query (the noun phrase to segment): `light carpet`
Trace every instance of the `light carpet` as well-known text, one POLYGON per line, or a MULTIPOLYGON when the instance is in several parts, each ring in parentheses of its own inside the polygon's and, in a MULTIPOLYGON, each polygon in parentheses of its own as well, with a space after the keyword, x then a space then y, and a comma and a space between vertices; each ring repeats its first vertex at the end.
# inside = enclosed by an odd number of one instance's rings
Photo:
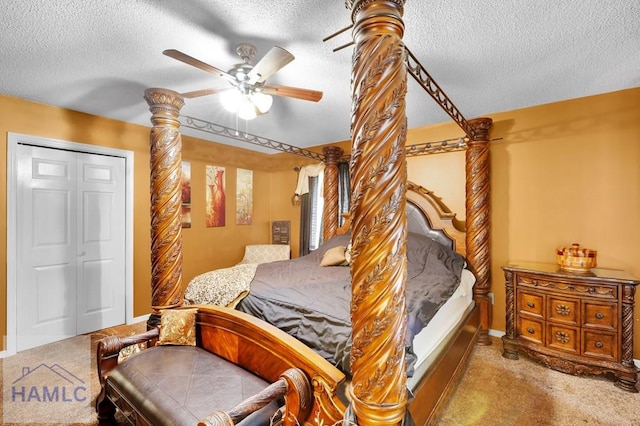
MULTIPOLYGON (((577 377, 551 370, 522 355, 518 361, 502 358, 502 344, 500 339, 493 338, 492 346, 475 346, 467 367, 438 422, 438 426, 459 426, 472 425, 511 426, 524 425, 528 426, 621 425, 640 426, 640 394, 623 391, 614 386, 611 377, 577 377)), ((81 336, 22 352, 12 357, 0 361, 0 369, 5 387, 3 391, 3 402, 0 406, 0 419, 4 425, 44 424, 48 425, 97 424, 92 403, 100 390, 95 365, 95 346, 98 339, 107 335, 127 335, 145 330, 144 322, 133 326, 124 326, 100 331, 90 336, 90 349, 86 349, 88 336, 81 336), (33 408, 36 404, 35 394, 29 404, 22 404, 24 411, 18 414, 13 406, 10 414, 14 418, 18 415, 27 416, 25 421, 17 422, 5 421, 3 409, 7 401, 6 382, 15 382, 21 375, 19 369, 23 367, 33 368, 42 364, 49 366, 56 363, 83 379, 86 375, 90 397, 81 403, 51 403, 51 390, 48 403, 49 414, 44 416, 33 408), (90 363, 90 372, 85 370, 90 363)), ((50 377, 45 384, 53 386, 50 377)), ((74 399, 69 392, 65 398, 74 399)), ((24 394, 29 399, 28 387, 24 394)), ((18 391, 18 400, 22 397, 18 391)))
POLYGON ((491 346, 475 346, 466 370, 441 417, 438 424, 442 426, 485 425, 569 426, 580 425, 640 425, 640 394, 627 392, 615 387, 613 378, 605 376, 574 376, 549 369, 522 354, 518 360, 502 358, 502 341, 493 337, 491 346))

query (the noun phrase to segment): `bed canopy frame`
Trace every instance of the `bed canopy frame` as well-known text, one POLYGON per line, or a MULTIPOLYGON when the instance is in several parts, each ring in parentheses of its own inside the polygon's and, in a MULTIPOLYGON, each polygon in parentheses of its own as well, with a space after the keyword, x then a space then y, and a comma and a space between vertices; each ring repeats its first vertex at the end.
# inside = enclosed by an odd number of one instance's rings
MULTIPOLYGON (((352 318, 353 348, 351 356, 352 380, 349 390, 350 411, 360 425, 383 425, 402 424, 408 400, 404 357, 406 249, 401 243, 407 232, 405 197, 407 188, 406 151, 405 147, 407 124, 405 105, 407 73, 411 74, 466 133, 465 168, 466 252, 467 260, 477 279, 474 289, 474 299, 480 311, 480 330, 478 344, 491 344, 488 333, 491 322, 489 236, 489 132, 492 122, 491 118, 479 118, 467 121, 403 44, 404 25, 402 18, 405 0, 347 0, 346 5, 351 11, 355 49, 352 64, 351 174, 352 292, 352 318)), ((149 327, 158 326, 160 309, 179 307, 183 304, 180 192, 181 140, 179 114, 184 102, 179 93, 166 89, 154 88, 145 90, 145 98, 150 107, 152 127, 150 132, 151 200, 152 313, 148 322, 149 327)), ((335 235, 338 228, 337 165, 342 156, 341 148, 328 147, 323 150, 325 165, 325 239, 335 235)))

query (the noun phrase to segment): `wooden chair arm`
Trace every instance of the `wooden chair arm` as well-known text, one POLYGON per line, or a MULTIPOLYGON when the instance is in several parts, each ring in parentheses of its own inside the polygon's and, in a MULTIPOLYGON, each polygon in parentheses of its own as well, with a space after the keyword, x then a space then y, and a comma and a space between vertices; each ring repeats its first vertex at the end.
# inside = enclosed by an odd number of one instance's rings
POLYGON ((316 423, 332 424, 341 419, 346 407, 338 395, 338 387, 345 381, 345 375, 309 347, 283 331, 257 318, 233 309, 210 305, 212 306, 198 306, 197 322, 199 331, 199 346, 223 358, 252 372, 270 383, 277 381, 282 373, 292 368, 298 368, 303 371, 311 383, 314 395, 313 402, 309 416, 297 416, 301 423, 309 418, 317 419, 316 423))
POLYGON ((299 369, 293 368, 285 371, 277 381, 273 383, 257 394, 247 399, 229 411, 220 410, 216 411, 199 421, 198 426, 233 426, 252 413, 262 408, 272 401, 283 396, 285 400, 283 422, 285 426, 300 424, 296 420, 307 416, 312 405, 312 390, 306 375, 299 369))
POLYGON ((104 385, 107 374, 117 366, 119 353, 124 348, 133 345, 143 343, 147 343, 156 339, 159 337, 159 329, 155 328, 136 335, 123 337, 115 336, 108 336, 98 341, 96 353, 97 359, 96 358, 100 384, 104 385))

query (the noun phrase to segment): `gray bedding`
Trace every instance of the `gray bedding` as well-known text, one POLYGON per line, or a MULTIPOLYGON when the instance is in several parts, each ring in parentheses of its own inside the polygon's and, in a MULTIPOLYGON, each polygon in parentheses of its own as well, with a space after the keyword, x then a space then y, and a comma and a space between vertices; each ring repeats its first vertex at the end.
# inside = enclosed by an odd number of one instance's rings
MULTIPOLYGON (((251 285, 250 293, 238 305, 238 309, 269 322, 306 344, 349 376, 350 370, 349 351, 351 344, 350 336, 351 332, 350 310, 351 292, 349 266, 319 266, 325 252, 332 247, 349 245, 350 234, 333 237, 309 255, 286 261, 273 262, 259 265, 251 285)), ((407 244, 407 356, 410 376, 415 359, 411 346, 412 339, 429 321, 457 288, 464 265, 463 257, 427 237, 410 233, 407 244)))

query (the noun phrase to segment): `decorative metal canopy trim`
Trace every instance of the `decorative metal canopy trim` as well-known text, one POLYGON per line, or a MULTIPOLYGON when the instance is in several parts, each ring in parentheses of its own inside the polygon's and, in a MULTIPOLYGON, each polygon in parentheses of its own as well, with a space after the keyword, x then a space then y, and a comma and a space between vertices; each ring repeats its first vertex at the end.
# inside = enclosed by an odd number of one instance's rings
MULTIPOLYGON (((325 161, 325 155, 323 154, 301 148, 256 135, 248 133, 200 119, 189 116, 181 115, 183 119, 182 126, 252 144, 271 149, 304 157, 323 162, 325 161)), ((461 151, 466 149, 468 138, 464 137, 459 137, 444 140, 420 143, 406 146, 405 153, 406 156, 416 156, 448 152, 461 151)), ((350 155, 340 157, 340 162, 348 162, 350 159, 350 155)))
POLYGON ((406 146, 405 155, 408 156, 415 156, 447 152, 462 151, 467 148, 467 140, 464 136, 463 137, 455 138, 432 142, 428 142, 406 146))
POLYGON ((220 125, 200 119, 188 116, 180 115, 184 120, 182 126, 221 136, 248 143, 308 158, 319 161, 324 161, 325 157, 321 154, 263 137, 245 132, 240 132, 239 130, 220 125))
MULTIPOLYGON (((407 71, 440 106, 459 126, 472 141, 475 137, 475 131, 451 100, 435 81, 424 67, 406 45, 405 46, 407 71)), ((352 24, 324 38, 323 43, 341 34, 347 30, 353 28, 352 24)), ((352 40, 332 50, 336 52, 356 43, 352 40)), ((358 6, 358 10, 369 2, 368 0, 362 0, 358 6)), ((402 10, 404 1, 394 0, 402 10)), ((347 0, 347 5, 353 5, 357 1, 351 0, 347 0)), ((357 9, 353 11, 354 16, 357 11, 357 9)))
POLYGON ((462 114, 427 71, 408 48, 405 46, 406 55, 407 71, 456 123, 457 123, 470 139, 474 139, 475 133, 472 127, 462 114))

